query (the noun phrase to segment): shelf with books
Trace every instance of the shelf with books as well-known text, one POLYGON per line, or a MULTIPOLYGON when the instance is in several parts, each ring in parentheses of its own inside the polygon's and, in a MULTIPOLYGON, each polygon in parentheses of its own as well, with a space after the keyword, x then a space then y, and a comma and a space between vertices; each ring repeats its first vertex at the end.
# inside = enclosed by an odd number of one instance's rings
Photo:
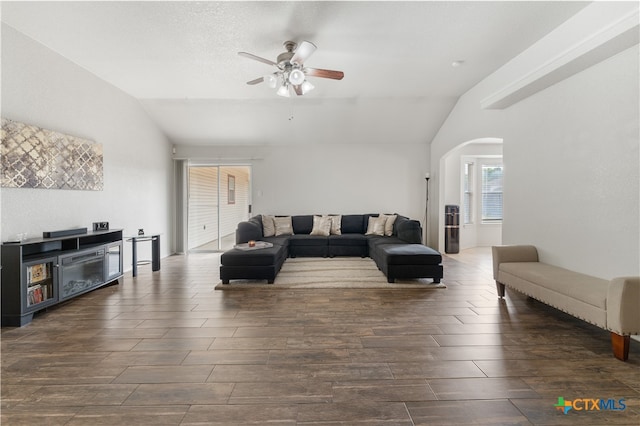
POLYGON ((38 309, 41 307, 35 308, 38 305, 55 303, 57 296, 55 288, 57 260, 56 256, 44 259, 24 263, 23 267, 26 284, 26 310, 38 309))
POLYGON ((54 262, 47 262, 45 263, 37 263, 26 266, 27 276, 27 307, 34 305, 53 299, 55 295, 53 281, 53 276, 54 262))
POLYGON ((38 263, 28 266, 27 267, 27 282, 29 285, 38 283, 47 279, 51 279, 51 270, 53 265, 50 261, 46 263, 38 263))

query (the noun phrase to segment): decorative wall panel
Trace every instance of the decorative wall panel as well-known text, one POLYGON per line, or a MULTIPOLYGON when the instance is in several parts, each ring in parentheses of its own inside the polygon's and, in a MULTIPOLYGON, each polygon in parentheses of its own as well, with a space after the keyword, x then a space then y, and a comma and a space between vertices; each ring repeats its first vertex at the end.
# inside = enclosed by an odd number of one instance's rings
POLYGON ((2 120, 0 164, 2 170, 1 187, 88 190, 103 190, 103 158, 102 145, 95 142, 3 118, 2 120))

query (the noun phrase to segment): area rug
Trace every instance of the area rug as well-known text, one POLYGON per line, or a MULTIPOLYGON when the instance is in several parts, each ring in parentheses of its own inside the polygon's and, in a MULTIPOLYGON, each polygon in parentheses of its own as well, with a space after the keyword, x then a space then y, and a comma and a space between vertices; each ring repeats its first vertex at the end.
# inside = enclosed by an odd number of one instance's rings
POLYGON ((267 284, 265 280, 231 280, 230 284, 219 283, 215 288, 221 290, 253 289, 257 288, 272 289, 399 289, 417 289, 426 290, 430 289, 447 288, 442 282, 437 284, 431 279, 426 278, 414 279, 396 279, 396 283, 388 283, 386 277, 377 267, 374 261, 369 258, 355 258, 346 257, 342 258, 293 258, 287 259, 273 284, 267 284))

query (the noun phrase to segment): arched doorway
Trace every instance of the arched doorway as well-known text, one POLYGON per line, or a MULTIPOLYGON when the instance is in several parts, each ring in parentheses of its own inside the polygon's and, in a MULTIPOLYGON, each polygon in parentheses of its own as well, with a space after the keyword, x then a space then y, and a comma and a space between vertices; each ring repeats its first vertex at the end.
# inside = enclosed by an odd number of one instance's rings
POLYGON ((445 217, 444 213, 446 205, 460 205, 459 249, 500 244, 502 239, 501 202, 501 188, 495 183, 502 182, 495 177, 501 177, 503 169, 502 154, 503 139, 499 138, 479 138, 462 143, 442 156, 439 161, 439 187, 436 211, 432 211, 438 218, 437 233, 437 246, 439 251, 445 252, 445 217))

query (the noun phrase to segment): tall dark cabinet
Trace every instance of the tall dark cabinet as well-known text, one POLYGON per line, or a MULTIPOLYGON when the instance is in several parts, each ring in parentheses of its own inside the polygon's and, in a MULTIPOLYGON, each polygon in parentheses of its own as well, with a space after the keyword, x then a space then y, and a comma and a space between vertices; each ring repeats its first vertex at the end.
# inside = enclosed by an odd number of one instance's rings
POLYGON ((106 230, 53 238, 35 238, 19 242, 2 244, 1 251, 2 270, 1 279, 1 320, 2 326, 22 326, 32 321, 33 313, 115 281, 123 275, 123 230, 106 230))
POLYGON ((459 253, 460 225, 459 218, 459 213, 460 209, 458 205, 445 205, 445 253, 456 254, 454 253, 459 253))

